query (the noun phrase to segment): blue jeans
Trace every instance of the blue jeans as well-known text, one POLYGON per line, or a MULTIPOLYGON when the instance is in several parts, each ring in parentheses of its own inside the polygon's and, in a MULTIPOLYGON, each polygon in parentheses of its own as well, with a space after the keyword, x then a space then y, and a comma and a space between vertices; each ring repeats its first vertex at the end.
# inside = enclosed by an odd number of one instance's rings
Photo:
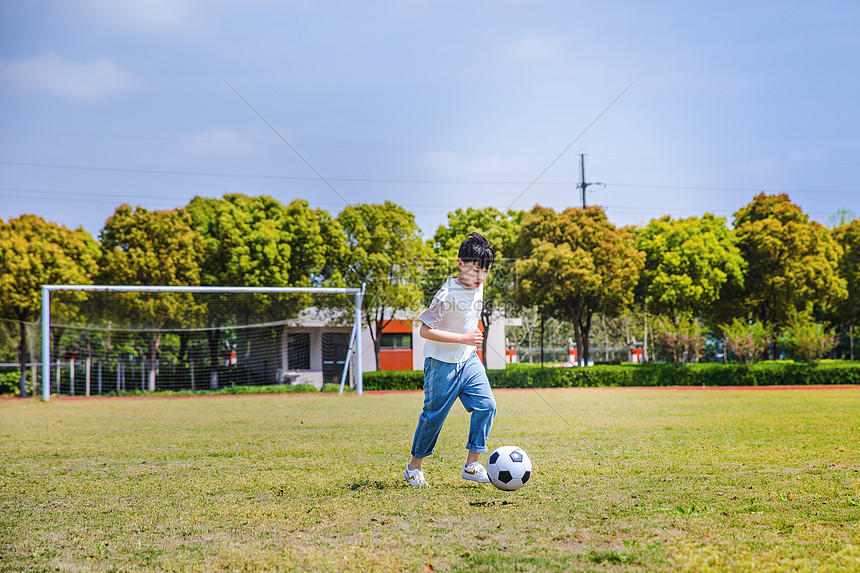
POLYGON ((465 409, 471 413, 469 436, 467 449, 474 452, 482 453, 488 451, 486 443, 496 412, 496 405, 485 370, 475 352, 465 362, 457 364, 444 362, 431 358, 426 358, 424 365, 424 404, 413 439, 412 455, 420 459, 432 454, 443 424, 453 403, 459 398, 465 409))

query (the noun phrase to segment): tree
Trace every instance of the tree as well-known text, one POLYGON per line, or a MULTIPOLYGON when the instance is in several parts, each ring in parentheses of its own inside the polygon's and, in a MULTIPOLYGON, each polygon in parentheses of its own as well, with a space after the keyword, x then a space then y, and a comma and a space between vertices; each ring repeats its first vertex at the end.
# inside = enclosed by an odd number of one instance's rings
POLYGON ((736 212, 734 226, 739 248, 748 265, 744 288, 739 294, 740 302, 754 320, 772 326, 776 334, 787 324, 793 313, 798 312, 809 314, 831 310, 847 297, 846 282, 839 274, 837 267, 841 249, 827 228, 811 220, 784 194, 769 196, 763 193, 756 196, 752 202, 736 212))
POLYGON ((688 312, 697 315, 710 313, 725 286, 741 288, 746 265, 737 246, 737 240, 726 225, 725 219, 706 214, 701 217, 674 220, 668 216, 653 220, 636 235, 636 247, 645 254, 645 262, 639 285, 640 296, 648 298, 650 308, 673 318, 681 313, 688 312))
MULTIPOLYGON (((100 237, 104 255, 101 277, 107 284, 160 286, 199 285, 203 238, 191 225, 190 217, 181 210, 149 211, 141 207, 133 208, 122 204, 107 221, 100 237)), ((148 344, 149 360, 149 391, 155 391, 158 349, 161 339, 161 328, 196 310, 194 298, 187 293, 171 293, 153 297, 143 293, 129 293, 124 299, 127 307, 150 332, 148 344)))
POLYGON ((20 395, 26 397, 26 365, 28 360, 26 322, 39 320, 41 308, 41 284, 90 284, 98 269, 99 247, 91 235, 81 228, 74 230, 52 223, 34 215, 23 215, 6 223, 0 220, 0 316, 7 316, 17 321, 19 326, 18 355, 20 367, 20 395))
MULTIPOLYGON (((310 209, 306 200, 295 200, 286 205, 268 196, 252 197, 240 194, 229 194, 220 199, 195 197, 185 209, 204 242, 204 254, 201 264, 201 282, 206 285, 262 287, 311 286, 339 286, 343 285, 342 268, 348 250, 342 228, 324 209, 310 209)), ((207 335, 210 358, 210 386, 217 389, 221 335, 220 327, 232 321, 248 322, 252 316, 260 320, 280 320, 293 317, 284 315, 284 306, 277 304, 281 298, 261 295, 218 305, 222 312, 208 312, 207 335)), ((299 305, 294 304, 289 307, 297 314, 299 305)), ((309 296, 304 299, 309 306, 312 302, 309 296)), ((277 337, 282 336, 282 329, 277 329, 277 337)))
POLYGON ((752 323, 740 318, 736 318, 731 322, 720 326, 725 338, 725 349, 732 354, 739 363, 743 364, 752 362, 763 353, 767 346, 769 334, 761 323, 752 323))
POLYGON ((699 356, 704 345, 704 337, 691 332, 702 328, 689 324, 704 315, 722 314, 715 307, 724 289, 737 291, 742 288, 745 263, 736 244, 736 239, 726 225, 725 219, 706 214, 701 217, 674 220, 668 216, 653 220, 644 228, 636 232, 636 245, 645 255, 645 264, 637 290, 639 298, 649 310, 668 316, 669 321, 657 319, 655 323, 655 342, 664 348, 675 361, 686 355, 699 356))
POLYGON ((238 286, 315 286, 339 284, 343 281, 339 264, 346 255, 346 246, 341 226, 324 209, 310 209, 306 200, 295 200, 287 205, 267 196, 252 197, 239 194, 229 194, 220 199, 195 197, 184 210, 190 215, 192 224, 204 238, 205 254, 201 268, 203 284, 238 286))
POLYGON ((784 347, 794 359, 805 362, 810 362, 826 356, 835 347, 836 339, 833 330, 815 321, 806 313, 794 311, 785 326, 780 336, 780 341, 784 347))
POLYGON ((389 322, 404 311, 414 311, 420 306, 422 293, 421 282, 432 253, 422 240, 421 232, 414 220, 414 215, 394 203, 387 201, 383 204, 363 204, 347 207, 337 217, 345 232, 349 249, 344 275, 347 281, 354 281, 366 285, 362 312, 373 342, 378 370, 381 333, 389 322))
POLYGON ((842 208, 837 210, 837 211, 828 217, 828 226, 831 228, 836 228, 847 225, 857 219, 856 214, 851 210, 842 208))
POLYGON ((517 298, 524 304, 536 304, 545 312, 570 319, 573 323, 579 361, 586 364, 590 356, 589 339, 592 317, 597 311, 613 316, 630 304, 644 263, 644 255, 635 248, 633 236, 625 229, 619 229, 610 223, 600 207, 589 207, 585 209, 569 208, 560 213, 537 205, 523 219, 517 250, 522 258, 517 264, 518 281, 517 298))
POLYGON ((857 325, 860 321, 860 220, 856 219, 834 230, 834 237, 843 249, 843 254, 839 262, 839 274, 846 284, 847 295, 842 301, 838 308, 835 321, 847 330, 849 341, 849 358, 854 361, 854 332, 857 325))
POLYGON ((435 254, 435 265, 441 272, 427 274, 433 279, 426 282, 425 296, 431 299, 445 277, 456 270, 456 262, 460 245, 471 232, 476 232, 484 236, 494 250, 495 255, 493 267, 484 286, 484 299, 480 317, 484 330, 484 339, 482 345, 482 356, 485 367, 487 362, 487 342, 494 315, 499 306, 505 305, 509 309, 511 301, 509 294, 515 285, 512 254, 519 232, 524 212, 510 211, 506 214, 492 207, 480 209, 469 208, 448 212, 448 226, 439 226, 432 240, 427 242, 435 254))
POLYGON ((700 321, 687 312, 672 317, 656 316, 653 325, 654 335, 654 343, 668 355, 673 363, 693 361, 697 362, 704 350, 705 340, 704 332, 700 321))

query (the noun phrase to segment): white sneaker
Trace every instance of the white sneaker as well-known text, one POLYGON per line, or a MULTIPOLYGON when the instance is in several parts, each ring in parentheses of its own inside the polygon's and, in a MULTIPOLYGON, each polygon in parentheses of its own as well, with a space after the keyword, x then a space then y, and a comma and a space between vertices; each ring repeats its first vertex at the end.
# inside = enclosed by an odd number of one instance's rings
POLYGON ((464 479, 481 483, 489 483, 490 481, 485 468, 478 462, 474 462, 469 465, 464 467, 460 476, 464 479))
POLYGON ((425 479, 422 470, 418 469, 410 470, 408 464, 407 464, 404 475, 406 481, 410 486, 417 487, 428 487, 428 484, 425 479))

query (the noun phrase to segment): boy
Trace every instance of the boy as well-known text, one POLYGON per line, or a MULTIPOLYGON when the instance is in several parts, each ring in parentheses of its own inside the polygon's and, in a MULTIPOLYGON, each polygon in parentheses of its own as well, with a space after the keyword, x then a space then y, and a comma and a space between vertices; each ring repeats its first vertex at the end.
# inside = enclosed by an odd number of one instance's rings
POLYGON ((460 246, 457 263, 460 273, 459 277, 449 277, 437 293, 430 306, 419 315, 421 321, 420 336, 426 340, 424 348, 424 404, 413 439, 412 458, 405 471, 405 480, 412 486, 427 486, 421 467, 423 458, 432 454, 442 426, 453 403, 458 398, 471 416, 466 460, 461 475, 463 479, 483 483, 490 483, 485 469, 478 461, 480 453, 487 452, 486 442, 496 411, 496 404, 483 366, 476 353, 476 348, 482 344, 483 335, 478 326, 482 303, 483 287, 494 258, 494 253, 485 237, 473 232, 460 246))

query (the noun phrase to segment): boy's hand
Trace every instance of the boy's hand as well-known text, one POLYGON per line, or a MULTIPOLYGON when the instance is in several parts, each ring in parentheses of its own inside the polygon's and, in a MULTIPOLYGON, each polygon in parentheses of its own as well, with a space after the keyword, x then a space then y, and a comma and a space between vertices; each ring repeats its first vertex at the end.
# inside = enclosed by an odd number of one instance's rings
POLYGON ((474 331, 463 335, 463 343, 468 345, 477 346, 481 346, 483 341, 483 334, 478 328, 474 331))

